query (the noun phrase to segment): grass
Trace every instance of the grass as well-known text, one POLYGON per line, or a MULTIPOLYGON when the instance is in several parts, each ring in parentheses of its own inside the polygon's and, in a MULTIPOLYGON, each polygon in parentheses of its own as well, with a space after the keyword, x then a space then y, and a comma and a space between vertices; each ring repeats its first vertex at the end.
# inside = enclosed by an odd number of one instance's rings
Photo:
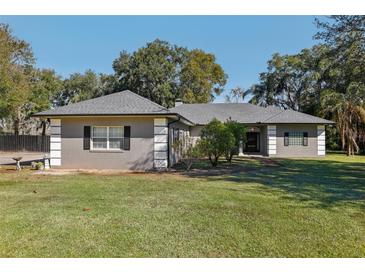
MULTIPOLYGON (((225 164, 221 165, 222 172, 212 173, 197 172, 183 173, 109 175, 89 174, 57 176, 36 175, 27 169, 19 173, 1 168, 0 173, 0 257, 365 257, 365 156, 348 157, 338 154, 332 154, 323 159, 275 159, 276 166, 268 165, 258 159, 236 159, 233 166, 245 167, 244 171, 236 170, 225 164)), ((206 163, 198 163, 198 167, 207 169, 206 163)))

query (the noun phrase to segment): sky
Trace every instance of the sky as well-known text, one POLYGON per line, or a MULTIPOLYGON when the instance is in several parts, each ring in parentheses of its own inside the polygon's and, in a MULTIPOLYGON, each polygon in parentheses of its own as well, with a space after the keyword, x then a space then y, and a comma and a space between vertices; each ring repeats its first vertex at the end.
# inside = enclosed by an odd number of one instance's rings
POLYGON ((191 49, 198 48, 215 55, 217 63, 221 65, 228 76, 228 80, 223 94, 216 98, 214 102, 223 102, 226 94, 234 87, 248 88, 258 82, 260 72, 264 72, 267 66, 267 62, 274 53, 287 54, 293 54, 316 43, 312 36, 317 32, 313 16, 0 16, 0 23, 8 23, 17 37, 25 40, 30 43, 37 60, 37 67, 54 69, 60 76, 67 77, 70 73, 81 72, 91 69, 98 73, 113 73, 112 63, 119 55, 120 51, 124 50, 131 52, 158 38, 191 49))

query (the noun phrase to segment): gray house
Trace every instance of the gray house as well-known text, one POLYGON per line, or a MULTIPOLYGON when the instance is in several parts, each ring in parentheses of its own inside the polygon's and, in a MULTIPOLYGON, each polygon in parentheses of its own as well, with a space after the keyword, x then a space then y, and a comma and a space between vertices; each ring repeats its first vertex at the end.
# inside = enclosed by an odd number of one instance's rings
POLYGON ((327 120, 298 112, 271 107, 266 108, 246 103, 190 104, 177 103, 173 109, 167 109, 130 91, 124 91, 38 113, 33 116, 38 117, 49 118, 51 122, 51 142, 50 161, 51 167, 90 169, 124 169, 143 170, 169 167, 178 161, 178 154, 174 152, 173 145, 174 141, 185 136, 199 138, 202 127, 214 118, 224 121, 232 119, 248 126, 247 139, 245 146, 240 147, 240 154, 250 153, 273 157, 316 157, 325 155, 325 125, 334 123, 327 120))

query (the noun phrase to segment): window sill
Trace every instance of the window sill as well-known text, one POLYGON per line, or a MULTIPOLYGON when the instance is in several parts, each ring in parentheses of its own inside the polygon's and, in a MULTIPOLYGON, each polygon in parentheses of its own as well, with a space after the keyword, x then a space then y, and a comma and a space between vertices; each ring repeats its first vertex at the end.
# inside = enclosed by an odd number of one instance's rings
POLYGON ((123 150, 119 150, 113 149, 115 150, 111 149, 108 150, 104 149, 106 150, 99 149, 101 150, 94 149, 90 149, 89 152, 94 153, 122 153, 125 151, 123 150))

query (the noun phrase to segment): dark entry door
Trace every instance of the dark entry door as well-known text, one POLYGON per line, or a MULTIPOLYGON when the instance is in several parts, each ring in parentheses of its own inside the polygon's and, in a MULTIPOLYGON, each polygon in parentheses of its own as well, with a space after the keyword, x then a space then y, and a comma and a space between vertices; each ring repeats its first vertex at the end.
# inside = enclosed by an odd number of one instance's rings
POLYGON ((246 149, 247 152, 259 152, 260 150, 260 142, 259 133, 257 132, 247 132, 247 136, 246 149))

